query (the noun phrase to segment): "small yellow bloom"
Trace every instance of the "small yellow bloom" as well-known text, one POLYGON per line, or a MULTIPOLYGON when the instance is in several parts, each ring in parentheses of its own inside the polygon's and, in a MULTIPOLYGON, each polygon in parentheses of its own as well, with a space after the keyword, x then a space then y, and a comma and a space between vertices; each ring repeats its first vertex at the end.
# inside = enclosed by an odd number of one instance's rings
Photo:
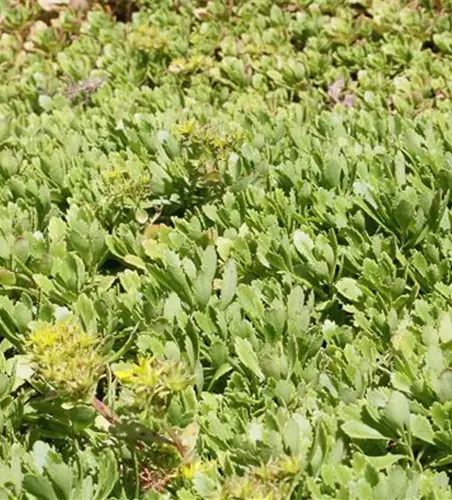
POLYGON ((136 396, 135 401, 138 406, 144 409, 149 407, 152 403, 157 402, 157 409, 162 409, 169 399, 173 394, 183 390, 193 382, 193 376, 186 371, 185 365, 181 362, 160 359, 153 357, 139 357, 136 363, 121 364, 113 368, 113 372, 116 378, 133 392, 136 396))
POLYGON ((186 464, 181 467, 181 475, 186 479, 192 480, 196 471, 196 469, 195 464, 186 464))
POLYGON ((193 479, 196 472, 206 472, 209 468, 210 464, 209 463, 205 463, 201 461, 196 461, 191 463, 182 465, 180 469, 180 474, 186 479, 192 480, 193 479))
POLYGON ((123 370, 115 371, 114 373, 116 377, 117 378, 122 382, 126 383, 131 381, 134 374, 134 370, 132 369, 125 369, 127 370, 123 370))
POLYGON ((103 176, 108 179, 116 179, 122 175, 122 173, 121 169, 117 168, 112 169, 114 170, 107 171, 103 173, 103 176))

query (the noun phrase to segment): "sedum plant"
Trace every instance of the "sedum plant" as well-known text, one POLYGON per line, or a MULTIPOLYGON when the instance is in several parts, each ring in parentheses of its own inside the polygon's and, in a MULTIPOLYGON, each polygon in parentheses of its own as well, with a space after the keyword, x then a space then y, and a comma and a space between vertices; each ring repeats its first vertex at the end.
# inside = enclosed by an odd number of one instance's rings
POLYGON ((0 1, 0 498, 29 499, 295 499, 451 499, 452 299, 451 202, 452 176, 450 0, 235 0, 33 1, 0 1))

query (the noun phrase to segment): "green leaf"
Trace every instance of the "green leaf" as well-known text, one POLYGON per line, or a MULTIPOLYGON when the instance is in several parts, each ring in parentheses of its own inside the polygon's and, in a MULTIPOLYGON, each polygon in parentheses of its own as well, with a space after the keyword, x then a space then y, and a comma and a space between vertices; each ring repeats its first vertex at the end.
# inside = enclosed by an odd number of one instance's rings
POLYGON ((232 370, 232 366, 230 364, 226 363, 222 365, 216 370, 214 375, 209 385, 208 390, 209 392, 211 389, 217 381, 232 370))
POLYGON ((336 283, 336 287, 340 294, 346 298, 354 302, 358 300, 363 294, 357 283, 355 279, 349 278, 343 278, 336 283))
POLYGON ((10 382, 10 378, 5 374, 4 373, 0 373, 0 402, 4 396, 8 393, 9 393, 10 382))
POLYGON ((31 474, 25 474, 23 482, 23 486, 26 491, 31 494, 39 500, 59 500, 58 496, 55 493, 49 480, 44 477, 31 474))
POLYGON ((334 188, 339 185, 342 169, 342 165, 338 157, 330 155, 325 158, 323 168, 324 183, 327 188, 334 188))
POLYGON ((183 300, 190 304, 194 303, 193 302, 193 298, 191 290, 189 286, 185 275, 182 269, 173 265, 169 265, 167 268, 168 275, 171 280, 171 286, 174 291, 180 295, 183 300))
POLYGON ((48 462, 45 467, 53 485, 54 490, 60 500, 68 500, 71 498, 72 486, 72 470, 68 465, 64 463, 48 462))
POLYGON ((99 465, 98 486, 93 500, 106 500, 109 496, 119 478, 118 464, 117 463, 113 453, 111 450, 106 450, 99 458, 99 465))
POLYGON ((43 472, 44 466, 47 460, 47 457, 51 449, 49 445, 42 441, 36 441, 33 446, 32 452, 32 456, 34 460, 34 464, 40 474, 43 472))
POLYGON ((94 306, 92 302, 86 294, 80 294, 77 301, 76 306, 77 311, 80 315, 83 321, 85 328, 89 331, 96 331, 97 321, 97 316, 95 312, 94 306))
POLYGON ((194 285, 195 298, 197 303, 201 308, 205 308, 211 296, 212 292, 212 280, 205 271, 201 270, 196 278, 194 285))
POLYGON ((15 273, 6 269, 0 269, 0 284, 3 285, 8 286, 12 286, 16 284, 16 277, 15 273))
POLYGON ((193 324, 192 320, 189 320, 186 327, 186 334, 187 332, 186 342, 188 339, 191 343, 194 359, 194 361, 198 361, 200 349, 200 341, 198 331, 194 324, 193 324))
POLYGON ((324 423, 320 420, 319 420, 316 428, 313 445, 309 454, 309 465, 310 471, 313 476, 317 475, 327 455, 327 450, 328 446, 327 435, 324 423))
POLYGON ((294 246, 300 254, 308 258, 312 257, 312 251, 314 247, 314 243, 309 235, 301 230, 294 231, 293 238, 294 246))
POLYGON ((406 181, 405 159, 403 155, 400 151, 396 154, 394 162, 395 162, 395 175, 396 181, 399 186, 404 186, 406 182, 406 181))
POLYGON ((421 137, 412 129, 410 128, 405 131, 404 136, 404 145, 406 149, 410 155, 415 156, 422 152, 421 137))
POLYGON ((215 480, 206 474, 198 471, 194 474, 193 484, 196 492, 200 498, 215 498, 218 494, 219 486, 215 480))
POLYGON ((425 442, 429 443, 434 444, 434 432, 430 423, 427 418, 421 415, 415 414, 417 415, 411 415, 411 431, 414 436, 419 439, 425 442))
POLYGON ((217 368, 224 364, 228 357, 228 350, 224 342, 218 341, 213 343, 209 350, 209 353, 212 361, 212 365, 217 368))
POLYGON ((448 401, 452 400, 452 370, 446 368, 441 374, 438 381, 438 391, 441 401, 448 401))
POLYGON ((292 382, 289 380, 278 380, 274 389, 275 394, 284 404, 289 405, 293 397, 294 389, 292 382))
POLYGON ((212 282, 215 276, 217 263, 217 256, 214 246, 209 246, 201 253, 201 269, 197 276, 194 286, 196 300, 199 306, 203 308, 206 306, 212 293, 212 282))
POLYGON ((357 421, 349 421, 341 426, 342 430, 352 439, 375 440, 386 440, 387 438, 375 429, 361 422, 357 421))
POLYGON ((52 281, 47 277, 41 274, 35 274, 34 273, 33 278, 38 287, 43 290, 44 293, 49 294, 54 290, 54 285, 52 281))
POLYGON ((406 459, 406 456, 402 455, 392 454, 387 454, 382 456, 367 456, 366 459, 376 470, 381 470, 386 469, 390 467, 395 463, 402 459, 406 459))
POLYGON ((209 245, 203 252, 201 256, 201 268, 209 280, 213 280, 215 276, 216 272, 217 262, 217 257, 214 245, 209 245))
POLYGON ((239 359, 243 365, 244 365, 256 375, 260 379, 265 379, 264 375, 260 368, 259 364, 258 359, 251 344, 247 339, 243 339, 239 337, 236 337, 235 342, 235 349, 239 359))
POLYGON ((30 382, 36 370, 36 367, 33 362, 30 355, 15 355, 16 370, 14 383, 13 390, 15 390, 25 382, 30 382))
POLYGON ((295 368, 297 360, 298 360, 298 346, 295 338, 294 335, 290 335, 288 342, 287 350, 288 356, 288 368, 289 374, 288 374, 290 377, 295 368))
POLYGON ((395 217, 400 226, 401 230, 405 232, 409 225, 413 221, 415 213, 415 208, 413 204, 408 200, 402 199, 397 206, 395 210, 395 217))
POLYGON ((174 292, 172 292, 165 301, 163 314, 166 319, 171 322, 183 311, 182 304, 178 295, 174 292))
POLYGON ((264 315, 264 308, 262 302, 258 296, 255 290, 250 286, 244 285, 240 285, 237 290, 237 294, 239 302, 242 307, 251 318, 258 321, 263 319, 264 315))
POLYGON ((146 265, 144 261, 139 257, 134 255, 129 254, 124 256, 124 261, 128 264, 141 270, 146 271, 146 265))
POLYGON ((204 385, 204 372, 203 367, 199 359, 198 359, 195 364, 194 371, 195 381, 195 385, 198 391, 198 393, 202 393, 204 385))
POLYGON ((286 423, 283 432, 283 437, 285 444, 290 450, 292 455, 296 455, 299 450, 300 438, 300 431, 299 426, 295 418, 290 418, 286 423))
POLYGON ((236 291, 237 283, 237 268, 236 263, 233 259, 229 259, 226 263, 224 267, 223 281, 222 285, 221 294, 220 308, 224 309, 230 304, 234 297, 236 291))
POLYGON ((23 262, 26 262, 30 254, 30 246, 28 240, 24 238, 17 238, 14 244, 14 252, 15 256, 23 262))
POLYGON ((48 229, 50 240, 55 243, 59 242, 64 240, 67 232, 67 226, 65 222, 60 218, 52 217, 49 222, 48 229))
POLYGON ((398 391, 393 391, 386 405, 384 413, 389 422, 395 426, 400 430, 402 430, 406 428, 409 429, 410 423, 410 412, 409 403, 407 399, 404 394, 398 391))
POLYGON ((450 311, 445 311, 440 314, 439 321, 439 337, 442 343, 447 343, 452 341, 452 319, 450 311))

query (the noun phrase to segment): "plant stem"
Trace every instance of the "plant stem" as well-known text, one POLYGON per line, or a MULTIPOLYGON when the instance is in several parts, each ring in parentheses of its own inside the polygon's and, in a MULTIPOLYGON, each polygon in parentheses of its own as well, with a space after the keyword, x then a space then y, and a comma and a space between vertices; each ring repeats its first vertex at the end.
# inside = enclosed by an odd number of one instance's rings
MULTIPOLYGON (((117 424, 120 422, 120 418, 111 409, 96 397, 94 397, 92 401, 92 406, 105 418, 112 424, 117 424)), ((181 449, 178 443, 159 434, 149 430, 147 434, 153 438, 153 439, 172 446, 176 447, 180 452, 181 449)), ((143 449, 144 445, 140 441, 137 445, 138 449, 143 449)))

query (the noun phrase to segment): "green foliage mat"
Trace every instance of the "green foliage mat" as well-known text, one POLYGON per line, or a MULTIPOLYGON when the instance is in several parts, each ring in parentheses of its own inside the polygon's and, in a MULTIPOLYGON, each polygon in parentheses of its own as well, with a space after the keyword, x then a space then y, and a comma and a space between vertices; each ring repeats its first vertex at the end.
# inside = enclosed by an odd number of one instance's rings
POLYGON ((3 0, 0 4, 0 499, 57 500, 161 498, 190 499, 449 499, 452 456, 452 105, 452 2, 448 0, 270 0, 200 1, 142 0, 125 9, 133 14, 128 23, 96 4, 85 10, 49 2, 3 0))

